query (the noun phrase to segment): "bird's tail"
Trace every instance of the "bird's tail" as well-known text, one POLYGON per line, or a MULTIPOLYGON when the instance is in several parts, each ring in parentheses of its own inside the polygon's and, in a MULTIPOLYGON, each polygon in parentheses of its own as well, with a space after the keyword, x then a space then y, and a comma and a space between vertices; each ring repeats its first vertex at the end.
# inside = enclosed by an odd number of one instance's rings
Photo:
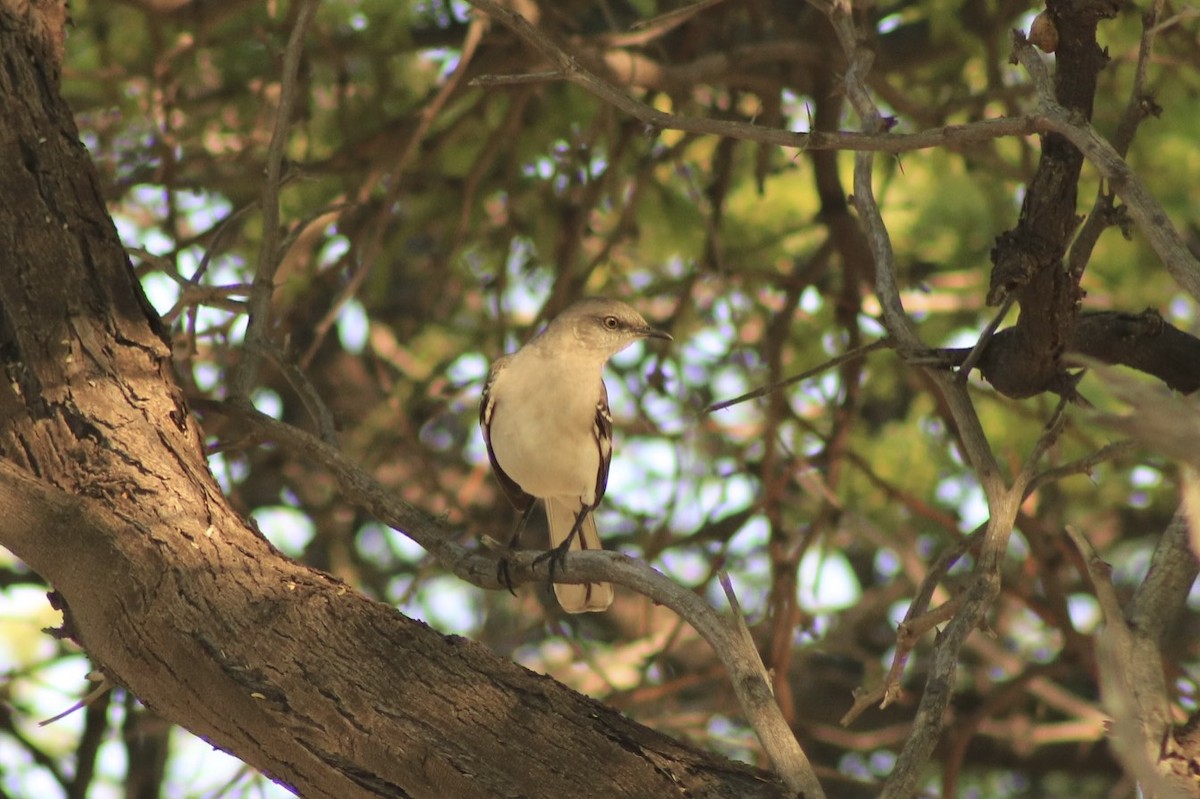
MULTIPOLYGON (((605 582, 576 584, 554 584, 553 588, 559 603, 566 612, 573 613, 605 611, 611 604, 614 596, 613 584, 605 582)), ((564 541, 572 529, 580 506, 577 502, 567 501, 548 497, 545 501, 550 538, 550 546, 553 550, 564 541)), ((590 511, 583 520, 578 531, 571 544, 570 550, 601 550, 602 546, 592 513, 590 511)))

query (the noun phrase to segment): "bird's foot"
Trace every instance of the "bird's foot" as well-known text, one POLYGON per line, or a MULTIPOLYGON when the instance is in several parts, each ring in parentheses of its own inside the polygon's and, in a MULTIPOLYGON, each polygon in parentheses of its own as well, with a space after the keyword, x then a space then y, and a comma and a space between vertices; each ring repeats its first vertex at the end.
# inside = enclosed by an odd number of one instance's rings
POLYGON ((532 563, 535 568, 543 562, 549 561, 549 584, 553 586, 556 569, 561 568, 565 571, 566 567, 566 557, 571 547, 574 533, 557 546, 538 555, 532 563))
POLYGON ((521 513, 507 546, 507 550, 499 555, 496 575, 497 581, 507 589, 512 595, 516 596, 511 576, 510 561, 512 554, 518 549, 522 532, 532 512, 533 505, 532 503, 521 513))
POLYGON ((513 585, 510 568, 510 562, 511 550, 501 554, 497 562, 496 578, 499 583, 511 593, 514 597, 517 596, 513 585))

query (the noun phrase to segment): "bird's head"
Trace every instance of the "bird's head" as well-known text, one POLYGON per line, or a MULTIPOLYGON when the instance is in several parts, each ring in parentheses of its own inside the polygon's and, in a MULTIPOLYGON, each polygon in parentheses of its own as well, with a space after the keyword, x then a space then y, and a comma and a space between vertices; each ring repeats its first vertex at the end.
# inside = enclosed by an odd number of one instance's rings
POLYGON ((547 335, 572 335, 590 351, 604 354, 605 360, 640 339, 657 338, 671 341, 672 337, 667 333, 650 326, 638 312, 623 302, 605 298, 589 298, 574 303, 557 316, 547 329, 547 335))

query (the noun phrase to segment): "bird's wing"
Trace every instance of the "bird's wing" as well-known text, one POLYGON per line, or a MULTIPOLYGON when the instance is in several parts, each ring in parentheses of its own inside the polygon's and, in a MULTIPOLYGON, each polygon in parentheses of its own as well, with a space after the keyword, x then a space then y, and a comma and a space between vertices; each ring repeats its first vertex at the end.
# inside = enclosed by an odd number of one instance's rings
POLYGON ((601 393, 597 405, 593 431, 595 435, 599 452, 599 462, 593 508, 597 506, 605 494, 608 478, 613 446, 613 422, 608 402, 608 394, 605 384, 601 380, 601 393))
MULTIPOLYGON (((480 411, 480 424, 492 470, 511 504, 524 514, 532 505, 535 499, 523 490, 500 466, 495 456, 490 435, 492 416, 495 409, 495 401, 491 394, 491 390, 498 375, 509 363, 511 356, 505 356, 496 360, 491 367, 483 389, 480 411)), ((606 478, 607 467, 605 463, 604 470, 606 478)))

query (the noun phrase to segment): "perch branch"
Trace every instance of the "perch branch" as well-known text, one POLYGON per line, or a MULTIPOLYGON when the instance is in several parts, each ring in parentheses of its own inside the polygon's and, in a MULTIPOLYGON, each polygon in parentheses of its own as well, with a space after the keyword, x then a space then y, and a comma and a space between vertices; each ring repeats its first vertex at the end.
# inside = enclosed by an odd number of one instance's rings
MULTIPOLYGON (((616 552, 590 552, 568 554, 565 567, 554 570, 555 581, 573 583, 608 581, 624 585, 679 614, 708 642, 728 672, 730 681, 750 724, 779 775, 792 790, 811 799, 823 799, 824 794, 808 760, 786 722, 764 677, 765 669, 756 649, 735 623, 721 616, 696 593, 679 585, 644 562, 616 552)), ((312 435, 240 404, 203 401, 196 403, 197 409, 220 414, 245 427, 250 440, 270 440, 297 456, 322 465, 338 481, 344 500, 360 507, 421 545, 457 576, 477 586, 494 590, 504 588, 497 578, 496 560, 462 547, 443 526, 423 512, 401 500, 334 447, 312 435)), ((511 583, 515 585, 549 580, 549 563, 535 563, 539 552, 525 551, 509 555, 511 583)))

